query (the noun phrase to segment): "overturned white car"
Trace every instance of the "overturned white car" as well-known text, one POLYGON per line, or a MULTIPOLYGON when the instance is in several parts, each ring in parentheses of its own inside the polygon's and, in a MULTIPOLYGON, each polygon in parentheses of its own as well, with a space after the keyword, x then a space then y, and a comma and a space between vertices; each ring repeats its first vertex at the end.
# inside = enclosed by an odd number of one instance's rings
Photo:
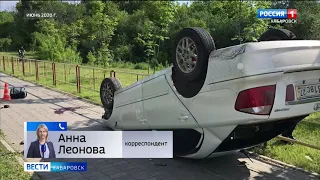
POLYGON ((121 88, 119 80, 113 77, 104 79, 100 88, 101 100, 105 108, 104 118, 107 126, 115 130, 174 130, 174 154, 181 157, 196 158, 212 157, 224 153, 248 148, 270 140, 296 124, 310 114, 320 109, 320 41, 310 40, 295 40, 288 31, 271 29, 262 35, 259 42, 247 43, 221 49, 216 49, 212 37, 203 28, 185 28, 178 34, 174 45, 175 49, 173 60, 173 67, 165 69, 153 75, 135 83, 125 88, 121 88))

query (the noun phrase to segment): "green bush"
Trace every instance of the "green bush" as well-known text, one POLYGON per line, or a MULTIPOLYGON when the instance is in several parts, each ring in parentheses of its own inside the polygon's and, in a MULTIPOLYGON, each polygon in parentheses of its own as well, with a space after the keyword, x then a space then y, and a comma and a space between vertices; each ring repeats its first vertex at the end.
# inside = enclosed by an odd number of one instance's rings
POLYGON ((148 70, 148 64, 146 63, 138 63, 136 64, 135 64, 133 68, 135 69, 148 70))

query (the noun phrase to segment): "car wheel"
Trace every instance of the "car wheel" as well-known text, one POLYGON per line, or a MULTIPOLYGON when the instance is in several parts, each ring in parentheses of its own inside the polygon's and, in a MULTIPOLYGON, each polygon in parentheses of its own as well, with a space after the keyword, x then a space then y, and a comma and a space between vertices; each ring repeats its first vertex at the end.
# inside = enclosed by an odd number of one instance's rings
POLYGON ((206 30, 202 28, 195 27, 193 28, 185 28, 178 33, 173 43, 174 47, 173 58, 172 79, 177 90, 182 96, 186 98, 190 98, 196 95, 200 91, 202 87, 206 77, 208 64, 209 56, 212 51, 216 49, 215 44, 210 34, 206 30))
POLYGON ((114 99, 114 93, 120 89, 121 89, 121 84, 119 80, 113 77, 109 77, 111 78, 105 78, 102 82, 100 88, 100 98, 103 105, 105 109, 109 109, 111 110, 113 109, 114 99))
POLYGON ((296 35, 292 32, 288 30, 284 29, 269 29, 261 35, 258 41, 268 41, 285 40, 292 40, 296 39, 296 35))
POLYGON ((201 80, 205 78, 207 70, 209 56, 211 52, 215 49, 215 45, 213 40, 210 34, 206 30, 201 28, 196 27, 194 28, 185 28, 178 33, 174 43, 173 64, 176 71, 176 76, 180 78, 185 81, 190 81, 201 80))

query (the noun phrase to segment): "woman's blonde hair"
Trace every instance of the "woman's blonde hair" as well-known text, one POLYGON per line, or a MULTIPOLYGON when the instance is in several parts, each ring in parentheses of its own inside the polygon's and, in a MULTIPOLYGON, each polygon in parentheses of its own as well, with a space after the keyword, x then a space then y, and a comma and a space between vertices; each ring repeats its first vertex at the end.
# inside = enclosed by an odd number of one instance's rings
POLYGON ((40 128, 44 128, 47 132, 46 141, 48 138, 48 129, 46 125, 44 124, 40 124, 37 129, 36 135, 37 133, 37 138, 40 139, 39 130, 40 128))

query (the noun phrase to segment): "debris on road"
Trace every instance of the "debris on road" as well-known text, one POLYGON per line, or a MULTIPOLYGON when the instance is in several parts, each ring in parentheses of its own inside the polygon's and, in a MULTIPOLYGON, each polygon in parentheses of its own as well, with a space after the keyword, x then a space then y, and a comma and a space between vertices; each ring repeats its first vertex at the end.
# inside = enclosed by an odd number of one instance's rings
POLYGON ((163 163, 154 163, 155 166, 167 166, 167 164, 163 163))
POLYGON ((0 108, 0 109, 7 108, 11 107, 9 105, 5 105, 0 108))
POLYGON ((11 87, 10 94, 11 99, 25 99, 23 98, 27 97, 27 92, 25 88, 23 87, 13 87, 12 89, 11 87))
POLYGON ((238 165, 236 166, 246 166, 246 162, 244 161, 240 161, 238 165))
POLYGON ((55 114, 62 114, 66 111, 70 111, 75 112, 76 110, 77 109, 84 108, 80 106, 78 107, 64 107, 57 109, 55 109, 55 114))
MULTIPOLYGON (((153 164, 156 166, 167 166, 167 164, 163 163, 158 163, 154 162, 153 164)), ((149 159, 149 161, 153 161, 153 159, 149 159)))

